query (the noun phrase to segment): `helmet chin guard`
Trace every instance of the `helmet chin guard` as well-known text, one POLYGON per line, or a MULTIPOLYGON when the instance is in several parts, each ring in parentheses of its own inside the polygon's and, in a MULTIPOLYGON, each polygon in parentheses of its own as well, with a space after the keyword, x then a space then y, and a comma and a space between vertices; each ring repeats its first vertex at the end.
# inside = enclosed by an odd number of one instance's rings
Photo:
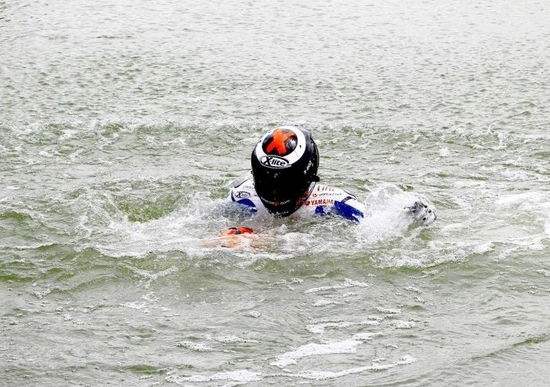
POLYGON ((256 191, 263 204, 271 214, 282 217, 290 215, 300 207, 314 187, 314 183, 319 180, 317 176, 319 157, 316 145, 308 132, 293 126, 283 126, 272 130, 263 136, 254 149, 251 156, 252 172, 256 191))

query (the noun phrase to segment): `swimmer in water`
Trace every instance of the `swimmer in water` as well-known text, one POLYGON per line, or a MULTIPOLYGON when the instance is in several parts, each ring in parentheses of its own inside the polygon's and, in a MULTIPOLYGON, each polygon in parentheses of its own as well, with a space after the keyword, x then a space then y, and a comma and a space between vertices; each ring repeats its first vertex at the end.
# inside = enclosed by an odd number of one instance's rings
MULTIPOLYGON (((229 195, 231 201, 247 209, 252 213, 267 212, 276 217, 303 216, 321 216, 332 215, 339 216, 354 222, 358 222, 365 217, 365 205, 358 201, 355 196, 342 189, 332 187, 319 183, 318 171, 319 159, 318 149, 309 132, 293 126, 282 126, 274 129, 265 134, 257 144, 251 155, 251 171, 233 183, 229 195)), ((436 218, 435 211, 422 201, 418 200, 407 204, 402 209, 421 225, 430 225, 436 218)))

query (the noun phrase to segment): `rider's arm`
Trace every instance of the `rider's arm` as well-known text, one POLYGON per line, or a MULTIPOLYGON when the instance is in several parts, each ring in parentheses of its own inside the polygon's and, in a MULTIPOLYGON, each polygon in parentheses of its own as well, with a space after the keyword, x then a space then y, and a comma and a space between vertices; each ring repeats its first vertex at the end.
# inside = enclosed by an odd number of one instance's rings
POLYGON ((359 222, 363 218, 365 217, 365 208, 364 204, 358 201, 355 196, 348 194, 341 200, 336 200, 333 205, 333 211, 344 218, 355 222, 359 222))

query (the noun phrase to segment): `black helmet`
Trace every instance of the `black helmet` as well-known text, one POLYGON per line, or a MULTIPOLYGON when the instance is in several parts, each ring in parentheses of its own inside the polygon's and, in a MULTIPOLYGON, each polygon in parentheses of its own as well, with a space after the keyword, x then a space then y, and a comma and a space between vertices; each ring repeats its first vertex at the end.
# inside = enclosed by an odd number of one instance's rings
POLYGON ((309 133, 298 128, 290 126, 284 126, 272 130, 261 139, 253 151, 251 157, 252 171, 256 192, 268 211, 274 215, 283 217, 292 214, 300 207, 311 191, 314 185, 312 183, 319 181, 317 174, 319 162, 319 156, 317 148, 309 133))

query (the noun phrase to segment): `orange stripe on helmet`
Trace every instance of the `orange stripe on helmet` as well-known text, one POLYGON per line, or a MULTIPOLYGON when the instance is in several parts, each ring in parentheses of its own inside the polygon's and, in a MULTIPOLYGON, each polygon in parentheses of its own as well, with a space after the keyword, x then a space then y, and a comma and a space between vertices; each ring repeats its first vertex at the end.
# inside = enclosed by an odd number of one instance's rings
POLYGON ((272 154, 274 149, 279 156, 284 156, 291 152, 287 151, 286 140, 294 136, 295 136, 294 132, 286 129, 276 129, 272 134, 271 138, 271 142, 267 145, 266 150, 265 148, 266 153, 272 154))

